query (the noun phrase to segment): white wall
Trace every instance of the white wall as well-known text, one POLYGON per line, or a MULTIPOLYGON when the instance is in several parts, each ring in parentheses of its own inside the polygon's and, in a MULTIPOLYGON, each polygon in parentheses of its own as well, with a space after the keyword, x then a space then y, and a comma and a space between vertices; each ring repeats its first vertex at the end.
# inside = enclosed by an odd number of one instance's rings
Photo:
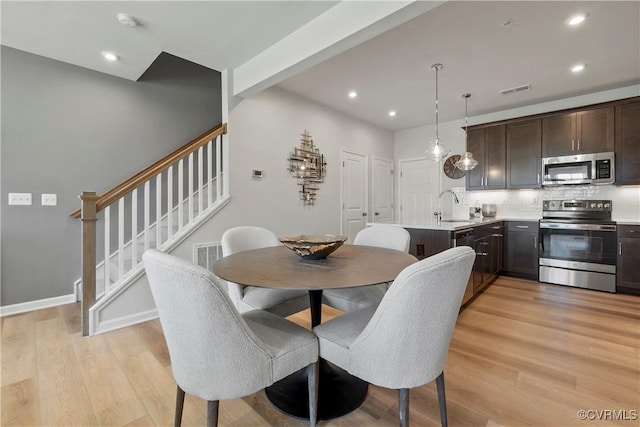
POLYGON ((368 155, 370 163, 373 156, 393 159, 393 136, 391 132, 353 118, 281 89, 274 87, 243 100, 231 112, 229 118, 230 193, 232 201, 223 210, 186 241, 174 254, 190 259, 193 243, 219 241, 223 232, 229 228, 240 225, 255 225, 267 227, 280 236, 304 233, 340 233, 340 149, 345 148, 368 155), (320 184, 315 204, 305 207, 299 197, 297 180, 289 175, 287 158, 295 146, 299 146, 300 134, 306 129, 311 134, 315 143, 326 157, 327 171, 325 182, 320 184), (259 181, 251 177, 252 168, 263 170, 264 177, 259 181))
MULTIPOLYGON (((631 187, 601 186, 586 186, 554 188, 531 190, 465 191, 465 179, 452 180, 443 175, 443 188, 455 191, 461 201, 460 205, 449 205, 451 199, 445 198, 443 213, 451 212, 454 218, 463 218, 468 216, 468 210, 470 206, 486 203, 498 204, 498 216, 505 217, 538 218, 542 215, 542 199, 602 199, 613 200, 613 218, 618 221, 640 221, 640 187, 631 187)), ((640 95, 640 85, 627 87, 580 96, 477 116, 469 117, 469 125, 478 124, 571 108, 632 97, 640 95)), ((398 131, 394 132, 394 157, 397 163, 401 159, 421 157, 428 143, 435 136, 435 125, 398 131)), ((439 124, 439 135, 453 153, 459 154, 463 152, 465 147, 464 118, 439 124)), ((400 189, 396 186, 396 206, 399 206, 400 189)), ((433 167, 438 167, 434 162, 433 167)))

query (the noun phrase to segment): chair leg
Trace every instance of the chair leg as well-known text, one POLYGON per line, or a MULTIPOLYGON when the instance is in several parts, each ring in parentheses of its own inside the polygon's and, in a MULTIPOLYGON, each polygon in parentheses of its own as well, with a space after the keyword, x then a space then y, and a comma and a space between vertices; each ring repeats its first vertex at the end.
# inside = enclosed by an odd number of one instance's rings
POLYGON ((307 367, 308 384, 309 406, 309 427, 315 427, 317 422, 317 409, 318 387, 318 377, 319 363, 315 362, 307 367))
POLYGON ((177 385, 176 404, 175 412, 174 427, 181 427, 181 422, 182 416, 185 397, 185 392, 177 385))
POLYGON ((207 422, 207 427, 217 427, 218 423, 218 421, 219 401, 215 400, 217 401, 208 401, 207 422))
POLYGON ((444 371, 436 378, 439 406, 442 427, 448 427, 447 417, 446 400, 445 392, 444 371))
POLYGON ((410 389, 406 388, 398 389, 399 405, 399 423, 400 427, 409 427, 409 399, 410 389))

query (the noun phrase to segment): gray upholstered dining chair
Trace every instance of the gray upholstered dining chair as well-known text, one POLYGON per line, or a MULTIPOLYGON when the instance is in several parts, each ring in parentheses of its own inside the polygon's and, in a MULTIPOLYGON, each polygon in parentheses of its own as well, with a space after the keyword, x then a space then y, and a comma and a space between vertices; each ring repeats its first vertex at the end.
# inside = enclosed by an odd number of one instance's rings
POLYGON ((172 370, 177 386, 175 425, 180 427, 185 393, 197 396, 208 401, 207 426, 217 426, 219 400, 239 398, 256 392, 307 366, 308 377, 310 425, 316 424, 318 339, 309 331, 281 317, 262 310, 256 310, 240 314, 234 306, 219 279, 210 272, 189 262, 153 249, 144 253, 143 260, 149 283, 157 308, 170 356, 172 370))
MULTIPOLYGON (((309 307, 309 295, 306 290, 294 289, 274 289, 246 286, 227 281, 228 290, 232 300, 240 312, 258 309, 262 309, 283 317, 296 313, 309 307)), ((281 245, 276 235, 271 231, 261 227, 251 226, 240 226, 225 231, 221 239, 222 251, 223 256, 228 256, 238 252, 281 245)))
MULTIPOLYGON (((390 284, 379 284, 381 285, 341 289, 328 289, 323 292, 323 303, 342 311, 346 312, 370 306, 377 306, 382 299, 389 285, 390 284)), ((410 242, 410 235, 408 231, 402 227, 388 224, 377 224, 372 226, 364 228, 357 233, 353 244, 357 245, 378 247, 396 250, 408 253, 410 242)))
POLYGON ((316 326, 313 330, 319 339, 320 357, 346 370, 351 374, 377 386, 399 390, 399 418, 401 426, 408 426, 409 416, 409 389, 423 385, 436 378, 442 426, 447 426, 444 371, 450 342, 463 296, 476 254, 470 247, 457 247, 445 251, 406 267, 398 276, 383 298, 378 307, 370 307, 350 312, 316 326))

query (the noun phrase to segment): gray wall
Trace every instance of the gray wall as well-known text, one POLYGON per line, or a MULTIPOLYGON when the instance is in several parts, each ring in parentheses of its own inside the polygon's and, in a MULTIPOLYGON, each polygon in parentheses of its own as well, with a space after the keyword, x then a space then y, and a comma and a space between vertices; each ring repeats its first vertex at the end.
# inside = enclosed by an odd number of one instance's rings
POLYGON ((83 191, 95 191, 100 194, 165 155, 221 122, 221 98, 220 73, 163 53, 137 83, 1 46, 1 209, 1 306, 65 295, 73 292, 72 284, 80 275, 80 221, 70 217, 69 213, 80 206, 77 196, 83 191), (8 192, 33 193, 33 206, 8 206, 8 192), (59 199, 57 207, 42 207, 40 203, 41 193, 56 193, 59 199))

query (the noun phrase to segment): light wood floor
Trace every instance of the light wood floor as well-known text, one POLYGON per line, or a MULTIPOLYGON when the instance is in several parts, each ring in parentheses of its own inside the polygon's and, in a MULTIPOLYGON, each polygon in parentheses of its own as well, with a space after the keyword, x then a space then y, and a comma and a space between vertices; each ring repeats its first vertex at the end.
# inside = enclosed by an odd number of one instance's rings
MULTIPOLYGON (((640 412, 640 298, 540 284, 523 280, 500 278, 460 314, 452 342, 445 374, 450 426, 579 426, 640 425, 633 415, 640 412), (590 416, 597 417, 596 411, 611 410, 608 420, 580 421, 578 410, 592 410, 590 416), (616 417, 628 418, 624 421, 610 420, 616 417)), ((1 426, 172 425, 175 398, 175 385, 161 328, 157 320, 94 337, 80 337, 79 306, 74 304, 2 318, 1 426)), ((220 408, 220 426, 305 426, 303 422, 288 417, 275 410, 266 399, 262 391, 246 398, 222 402, 220 408)), ((367 399, 359 409, 342 418, 320 422, 322 426, 396 426, 397 396, 395 391, 371 387, 367 399)), ((410 405, 410 420, 414 426, 438 426, 439 420, 435 383, 412 390, 410 405)), ((205 425, 206 403, 196 398, 187 397, 184 414, 184 425, 205 425)), ((293 317, 302 324, 308 322, 308 312, 293 317)), ((337 313, 326 310, 325 319, 337 313)))

